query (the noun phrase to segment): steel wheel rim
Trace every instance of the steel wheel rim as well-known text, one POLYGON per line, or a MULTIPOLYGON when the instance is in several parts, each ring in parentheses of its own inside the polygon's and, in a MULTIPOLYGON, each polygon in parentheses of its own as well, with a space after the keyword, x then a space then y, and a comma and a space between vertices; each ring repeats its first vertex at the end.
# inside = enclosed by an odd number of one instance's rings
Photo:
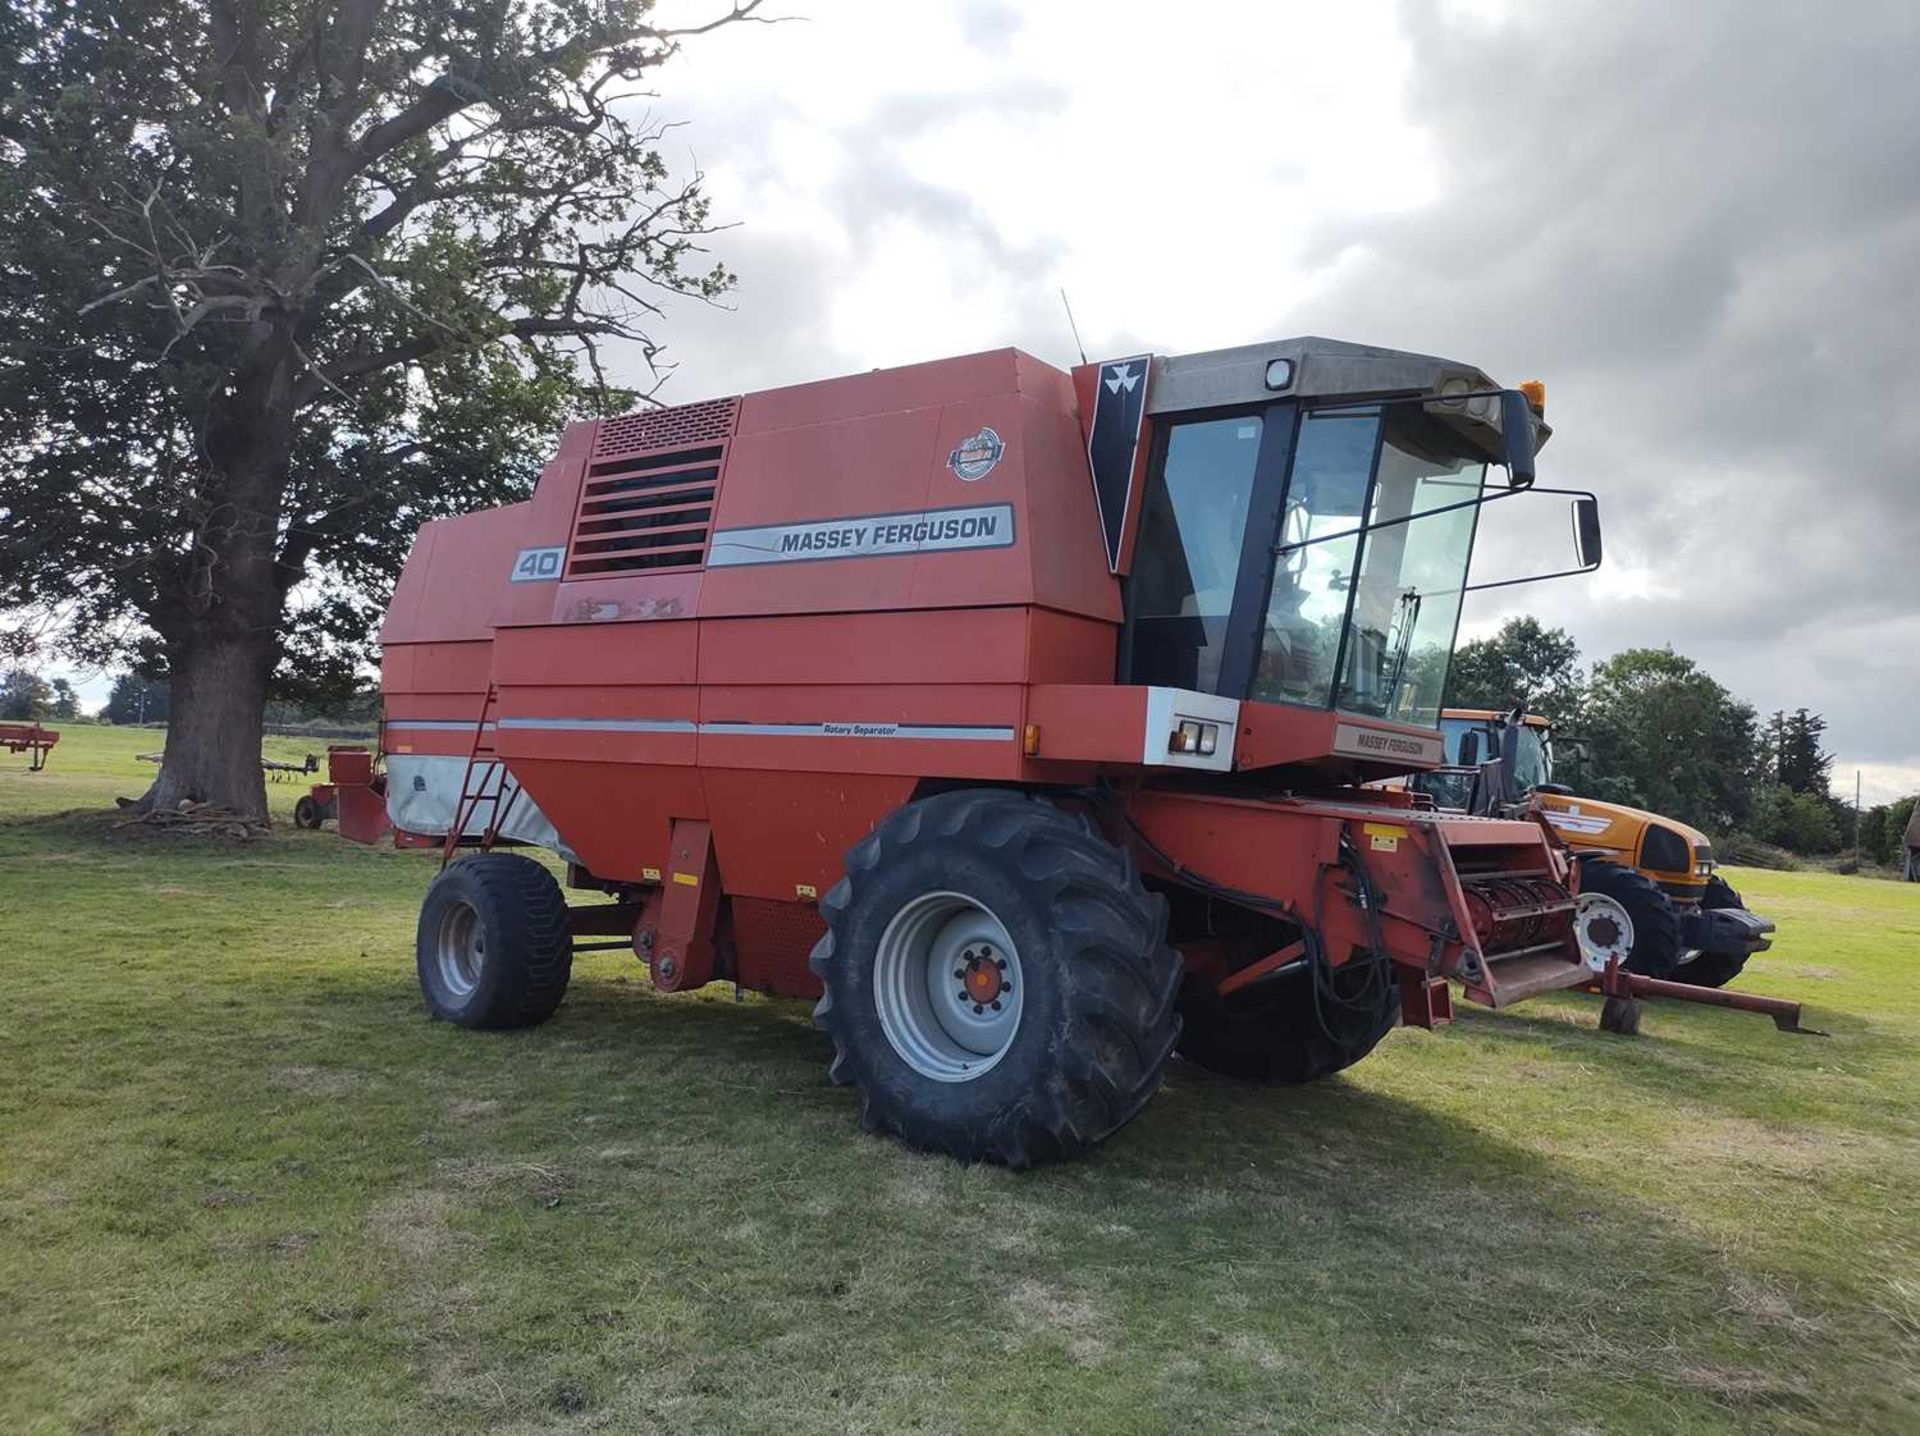
POLYGON ((896 913, 881 936, 876 953, 873 978, 875 1007, 884 1033, 895 1053, 918 1074, 936 1081, 955 1083, 976 1080, 994 1067, 1010 1048, 1021 1023, 1025 986, 1017 951, 1003 924, 985 904, 963 894, 943 890, 914 898, 896 913))
POLYGON ((463 901, 450 904, 442 915, 436 945, 436 962, 442 983, 452 997, 461 998, 469 997, 477 987, 485 959, 483 930, 475 909, 463 901))
POLYGON ((1634 927, 1630 914, 1618 900, 1601 893, 1581 893, 1578 898, 1575 929, 1583 961, 1594 971, 1603 971, 1612 960, 1624 966, 1633 949, 1634 927))

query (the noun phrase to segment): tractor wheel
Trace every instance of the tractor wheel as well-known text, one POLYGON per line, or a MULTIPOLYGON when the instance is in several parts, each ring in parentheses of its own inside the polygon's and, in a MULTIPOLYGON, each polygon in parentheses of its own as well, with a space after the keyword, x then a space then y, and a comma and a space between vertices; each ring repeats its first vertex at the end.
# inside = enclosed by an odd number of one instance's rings
POLYGON ((813 1020, 834 1042, 831 1080, 857 1088, 863 1123, 924 1149, 1021 1168, 1074 1155, 1131 1121, 1153 1096, 1180 1029, 1176 1006, 1184 962, 1167 943, 1165 900, 1144 890, 1131 856, 1102 838, 1090 822, 1030 796, 1001 790, 965 790, 917 801, 894 812, 848 852, 845 876, 820 903, 828 928, 809 960, 825 988, 813 1020))
POLYGON ((1400 989, 1389 963, 1355 960, 1332 970, 1329 990, 1316 993, 1314 975, 1309 969, 1261 984, 1224 999, 1209 989, 1193 991, 1183 1008, 1184 1026, 1178 1052, 1188 1061, 1221 1074, 1274 1085, 1294 1085, 1313 1081, 1349 1067, 1371 1052, 1393 1026, 1400 1012, 1400 989))
POLYGON ((1616 957, 1627 971, 1658 979, 1670 978, 1681 956, 1679 916, 1655 883, 1640 872, 1611 862, 1588 860, 1581 862, 1576 931, 1581 951, 1589 966, 1598 972, 1616 957))
MULTIPOLYGON (((1693 985, 1716 988, 1723 987, 1743 970, 1750 954, 1695 951, 1686 957, 1672 974, 1673 980, 1693 985)), ((1740 894, 1718 875, 1709 878, 1701 903, 1702 909, 1741 909, 1745 906, 1740 894)))
POLYGON ((418 978, 432 1015, 466 1027, 502 1029, 535 1025, 552 1014, 564 995, 570 975, 572 951, 566 903, 558 883, 547 869, 527 856, 485 852, 451 863, 433 882, 422 905, 416 942, 418 978))
POLYGON ((310 793, 298 799, 294 807, 293 818, 296 825, 301 828, 315 830, 321 828, 325 815, 324 807, 310 793))

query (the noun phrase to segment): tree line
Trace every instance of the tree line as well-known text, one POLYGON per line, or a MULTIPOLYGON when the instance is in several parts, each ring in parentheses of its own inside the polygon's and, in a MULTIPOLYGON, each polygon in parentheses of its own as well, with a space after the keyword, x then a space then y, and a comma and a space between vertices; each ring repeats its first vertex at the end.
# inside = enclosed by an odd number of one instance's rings
MULTIPOLYGON (((24 665, 0 671, 0 720, 80 720, 83 716, 78 695, 68 680, 57 676, 49 680, 24 665)), ((270 698, 263 714, 268 727, 373 727, 381 717, 379 692, 362 684, 356 691, 315 704, 270 698)), ((131 672, 117 674, 106 701, 93 716, 113 725, 166 725, 171 719, 172 699, 170 682, 131 672)))
MULTIPOLYGON (((1824 749, 1825 718, 1806 707, 1762 716, 1689 658, 1669 648, 1631 648, 1585 669, 1577 643, 1567 632, 1521 616, 1507 621, 1494 636, 1460 646, 1448 684, 1448 706, 1505 709, 1518 705, 1554 720, 1558 733, 1585 739, 1578 758, 1555 775, 1584 794, 1673 816, 1714 836, 1724 854, 1762 842, 1804 855, 1828 855, 1854 848, 1854 812, 1831 788, 1832 754, 1824 749)), ((1862 858, 1877 863, 1895 862, 1916 799, 1909 797, 1861 812, 1858 841, 1862 858)))
POLYGON ((34 721, 46 719, 74 719, 80 716, 79 697, 67 679, 56 677, 49 681, 33 670, 20 666, 0 671, 0 721, 34 721))

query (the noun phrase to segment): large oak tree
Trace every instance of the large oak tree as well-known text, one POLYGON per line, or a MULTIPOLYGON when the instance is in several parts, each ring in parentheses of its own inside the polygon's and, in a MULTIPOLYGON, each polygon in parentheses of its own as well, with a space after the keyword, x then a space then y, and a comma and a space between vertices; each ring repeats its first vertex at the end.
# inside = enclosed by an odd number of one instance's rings
POLYGON ((731 281, 700 249, 709 213, 696 176, 675 179, 637 92, 687 37, 749 16, 760 0, 723 1, 693 30, 656 28, 647 0, 15 0, 0 15, 0 604, 78 657, 100 662, 139 649, 145 671, 171 681, 172 711, 163 767, 145 802, 209 799, 253 816, 265 813, 258 740, 270 686, 298 695, 348 682, 365 655, 383 594, 421 520, 519 496, 563 418, 623 401, 604 385, 596 345, 615 337, 638 340, 652 359, 651 322, 664 292, 714 297, 731 281))

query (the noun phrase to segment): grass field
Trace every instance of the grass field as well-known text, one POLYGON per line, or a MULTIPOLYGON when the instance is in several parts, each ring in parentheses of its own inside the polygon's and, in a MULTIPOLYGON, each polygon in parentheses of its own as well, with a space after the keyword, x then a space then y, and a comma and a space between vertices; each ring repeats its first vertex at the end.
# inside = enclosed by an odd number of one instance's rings
MULTIPOLYGON (((1437 1034, 1397 1030, 1353 1072, 1306 1090, 1252 1090, 1177 1064, 1147 1114, 1088 1161, 1025 1175, 959 1167, 863 1134, 800 1004, 654 996, 631 957, 584 955, 559 1016, 531 1033, 473 1034, 426 1020, 411 970, 413 917, 433 861, 290 829, 239 847, 129 836, 74 810, 140 791, 155 734, 71 727, 44 775, 0 755, 0 1431, 1573 1432, 1920 1432, 1920 887, 1812 874, 1734 874, 1782 931, 1742 985, 1803 998, 1828 1040, 1781 1037, 1762 1018, 1650 1006, 1638 1041, 1597 1033, 1592 1004, 1568 997, 1463 1019, 1437 1034)), ((301 787, 272 789, 283 819, 301 787)))

